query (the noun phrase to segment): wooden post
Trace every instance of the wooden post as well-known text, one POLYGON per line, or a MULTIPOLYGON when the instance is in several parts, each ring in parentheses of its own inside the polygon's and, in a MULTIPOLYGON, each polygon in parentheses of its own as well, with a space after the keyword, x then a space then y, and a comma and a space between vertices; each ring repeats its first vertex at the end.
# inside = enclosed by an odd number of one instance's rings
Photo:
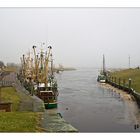
POLYGON ((129 88, 131 88, 131 78, 129 78, 129 88))
POLYGON ((116 83, 116 76, 115 78, 115 85, 116 83))
POLYGON ((1 84, 0 86, 0 103, 1 101, 1 84))
POLYGON ((110 78, 111 78, 109 75, 109 81, 110 83, 110 78))
POLYGON ((125 88, 125 79, 123 79, 123 85, 125 88))
POLYGON ((113 81, 113 76, 112 78, 112 83, 113 81))
POLYGON ((131 78, 129 78, 129 86, 128 84, 129 88, 129 92, 130 94, 131 84, 131 78))
POLYGON ((120 87, 121 78, 119 78, 119 85, 120 87))

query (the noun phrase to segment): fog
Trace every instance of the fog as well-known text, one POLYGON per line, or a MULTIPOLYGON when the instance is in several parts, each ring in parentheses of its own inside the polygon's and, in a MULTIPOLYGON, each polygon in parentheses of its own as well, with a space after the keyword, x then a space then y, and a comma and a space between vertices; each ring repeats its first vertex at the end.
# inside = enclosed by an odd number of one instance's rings
POLYGON ((76 67, 102 67, 102 55, 105 54, 106 63, 106 67, 113 67, 117 68, 122 67, 129 67, 129 61, 128 57, 130 56, 130 66, 135 67, 140 65, 140 26, 140 8, 0 8, 0 60, 4 61, 5 63, 10 62, 20 63, 20 56, 27 53, 29 49, 32 50, 32 46, 37 45, 39 49, 41 46, 41 42, 45 42, 47 45, 51 45, 53 48, 54 62, 56 65, 61 64, 65 66, 76 67))

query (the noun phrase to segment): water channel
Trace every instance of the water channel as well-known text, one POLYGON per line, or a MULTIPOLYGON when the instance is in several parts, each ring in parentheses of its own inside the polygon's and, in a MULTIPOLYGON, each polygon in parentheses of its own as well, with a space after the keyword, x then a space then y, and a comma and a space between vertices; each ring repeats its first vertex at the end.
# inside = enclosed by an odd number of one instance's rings
POLYGON ((123 99, 118 96, 120 95, 116 93, 111 90, 104 88, 98 83, 97 82, 97 76, 99 72, 99 70, 98 69, 90 68, 80 68, 74 71, 65 71, 56 75, 57 80, 59 85, 58 112, 60 112, 64 119, 70 123, 81 132, 140 132, 140 128, 135 129, 134 125, 139 122, 140 115, 140 111, 136 103, 135 102, 129 103, 127 102, 123 99))

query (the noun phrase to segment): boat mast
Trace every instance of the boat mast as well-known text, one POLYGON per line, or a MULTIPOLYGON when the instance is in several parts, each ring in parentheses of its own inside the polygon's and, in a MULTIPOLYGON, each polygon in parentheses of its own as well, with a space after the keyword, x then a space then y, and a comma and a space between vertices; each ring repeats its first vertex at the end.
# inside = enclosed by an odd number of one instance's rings
POLYGON ((25 55, 23 53, 23 77, 25 78, 26 65, 25 60, 25 55))
POLYGON ((50 46, 47 48, 49 49, 47 55, 46 53, 45 64, 45 75, 44 73, 45 77, 45 84, 47 87, 48 81, 48 64, 51 51, 52 47, 50 46))
POLYGON ((33 68, 34 70, 33 63, 33 59, 32 57, 30 61, 31 65, 31 76, 34 81, 34 72, 33 68))
POLYGON ((106 75, 105 62, 105 57, 103 53, 103 74, 106 75))
POLYGON ((52 53, 50 54, 51 60, 51 78, 53 78, 53 62, 52 53))
POLYGON ((130 70, 130 54, 128 57, 129 63, 128 65, 129 67, 130 70))
POLYGON ((38 64, 37 60, 36 49, 35 51, 36 46, 33 46, 34 55, 35 67, 35 79, 36 83, 38 80, 38 64))
POLYGON ((43 49, 41 49, 40 60, 40 73, 41 83, 43 80, 43 59, 44 61, 43 49))

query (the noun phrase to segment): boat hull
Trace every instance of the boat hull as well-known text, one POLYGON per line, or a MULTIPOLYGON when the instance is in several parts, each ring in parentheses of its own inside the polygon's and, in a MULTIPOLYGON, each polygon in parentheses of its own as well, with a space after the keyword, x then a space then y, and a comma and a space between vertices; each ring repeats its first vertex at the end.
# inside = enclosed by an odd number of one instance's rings
POLYGON ((98 75, 97 81, 101 83, 106 83, 106 76, 102 75, 98 75))
POLYGON ((50 109, 57 108, 57 103, 44 103, 45 109, 50 109))

